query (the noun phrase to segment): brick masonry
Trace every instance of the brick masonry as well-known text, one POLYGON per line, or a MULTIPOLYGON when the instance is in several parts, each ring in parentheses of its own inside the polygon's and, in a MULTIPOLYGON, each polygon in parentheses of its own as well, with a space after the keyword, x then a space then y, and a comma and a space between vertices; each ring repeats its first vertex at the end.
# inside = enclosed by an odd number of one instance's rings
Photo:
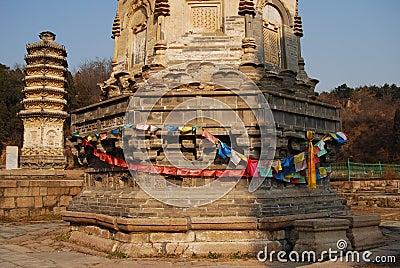
POLYGON ((20 218, 40 216, 53 213, 58 215, 61 211, 65 210, 72 198, 80 193, 83 186, 83 171, 67 171, 43 170, 30 171, 24 170, 22 171, 16 171, 4 171, 0 173, 0 217, 11 218, 20 218))
POLYGON ((379 180, 373 179, 375 180, 363 180, 347 182, 348 181, 337 181, 331 182, 332 188, 334 189, 347 200, 348 205, 353 206, 368 206, 381 207, 400 208, 400 180, 392 179, 383 179, 379 180))

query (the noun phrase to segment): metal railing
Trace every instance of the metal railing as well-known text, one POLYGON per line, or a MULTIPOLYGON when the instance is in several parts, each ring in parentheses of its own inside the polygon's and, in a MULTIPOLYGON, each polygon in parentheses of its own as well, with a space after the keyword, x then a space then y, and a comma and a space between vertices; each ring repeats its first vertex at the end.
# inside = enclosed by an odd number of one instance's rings
POLYGON ((359 163, 349 161, 345 162, 338 162, 331 164, 332 173, 330 176, 331 180, 346 180, 350 181, 353 179, 359 180, 378 179, 391 179, 400 178, 400 165, 388 164, 383 164, 379 162, 378 164, 371 164, 359 163))

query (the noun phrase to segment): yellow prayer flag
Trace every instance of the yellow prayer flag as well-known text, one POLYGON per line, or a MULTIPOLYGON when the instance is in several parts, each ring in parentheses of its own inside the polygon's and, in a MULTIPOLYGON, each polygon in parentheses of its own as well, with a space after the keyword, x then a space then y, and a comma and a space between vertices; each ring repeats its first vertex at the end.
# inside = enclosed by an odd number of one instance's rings
POLYGON ((182 134, 186 134, 187 133, 192 132, 192 127, 179 127, 178 129, 182 134))
POLYGON ((294 156, 294 164, 297 164, 303 161, 304 159, 305 153, 303 152, 299 154, 294 156))
POLYGON ((236 152, 239 157, 240 158, 246 162, 248 162, 248 160, 246 156, 240 153, 236 152))
POLYGON ((314 147, 312 141, 316 132, 310 130, 308 131, 307 132, 307 138, 309 142, 309 151, 307 163, 308 165, 308 174, 307 178, 308 188, 309 190, 314 189, 316 189, 316 171, 314 153, 314 147))
POLYGON ((276 173, 277 171, 277 173, 282 171, 283 170, 282 168, 281 161, 279 160, 273 160, 271 167, 273 168, 276 173))

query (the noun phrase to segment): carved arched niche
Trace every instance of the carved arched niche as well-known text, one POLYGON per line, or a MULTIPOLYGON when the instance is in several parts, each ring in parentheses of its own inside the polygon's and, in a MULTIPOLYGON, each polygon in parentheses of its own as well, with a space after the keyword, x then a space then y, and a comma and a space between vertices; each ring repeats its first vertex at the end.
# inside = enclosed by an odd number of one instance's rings
POLYGON ((134 12, 129 21, 129 27, 128 25, 129 33, 129 45, 127 48, 127 58, 129 69, 138 64, 141 64, 145 62, 146 52, 146 40, 147 40, 146 36, 148 16, 146 8, 142 6, 135 11, 134 12))
POLYGON ((262 15, 263 48, 264 52, 263 54, 265 63, 282 68, 287 68, 286 60, 285 41, 286 36, 285 29, 293 25, 293 19, 290 12, 282 1, 276 0, 261 0, 263 1, 258 1, 256 7, 258 11, 258 14, 262 15))
POLYGON ((274 5, 267 4, 263 9, 263 30, 264 52, 264 58, 265 62, 277 66, 282 67, 282 58, 283 50, 282 52, 283 26, 283 21, 282 16, 278 9, 274 5))

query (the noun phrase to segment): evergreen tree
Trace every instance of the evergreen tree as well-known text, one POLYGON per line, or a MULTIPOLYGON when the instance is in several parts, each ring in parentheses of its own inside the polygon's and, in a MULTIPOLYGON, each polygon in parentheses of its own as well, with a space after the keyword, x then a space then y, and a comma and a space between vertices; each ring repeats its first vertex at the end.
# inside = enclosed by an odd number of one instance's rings
POLYGON ((12 145, 22 146, 22 141, 23 129, 22 120, 18 116, 18 112, 23 108, 21 103, 23 96, 22 90, 24 87, 23 79, 24 75, 23 71, 19 68, 12 70, 8 67, 0 63, 0 151, 4 151, 5 146, 12 145))

